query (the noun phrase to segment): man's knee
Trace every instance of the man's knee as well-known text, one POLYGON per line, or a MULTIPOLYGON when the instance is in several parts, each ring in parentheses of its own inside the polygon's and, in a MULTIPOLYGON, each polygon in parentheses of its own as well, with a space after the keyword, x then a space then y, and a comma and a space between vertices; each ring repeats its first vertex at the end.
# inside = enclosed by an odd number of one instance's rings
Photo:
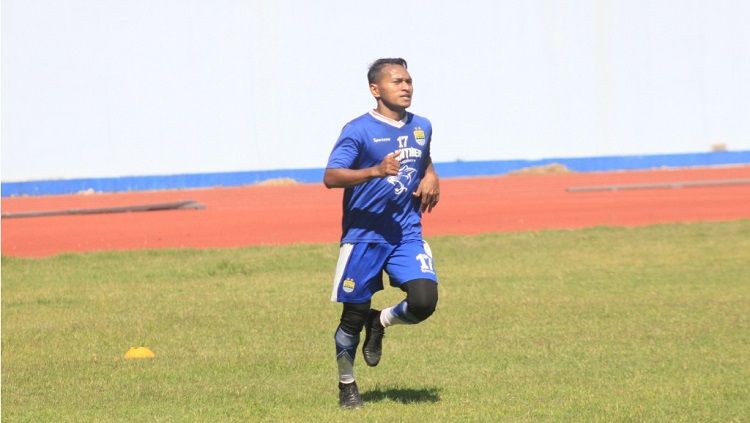
POLYGON ((352 335, 355 335, 360 333, 366 321, 370 308, 370 301, 360 304, 348 303, 343 303, 343 309, 340 320, 340 326, 343 330, 352 335))
POLYGON ((436 282, 428 279, 418 279, 406 283, 403 288, 407 293, 407 311, 412 315, 418 319, 418 322, 424 321, 434 313, 438 299, 438 288, 436 282))

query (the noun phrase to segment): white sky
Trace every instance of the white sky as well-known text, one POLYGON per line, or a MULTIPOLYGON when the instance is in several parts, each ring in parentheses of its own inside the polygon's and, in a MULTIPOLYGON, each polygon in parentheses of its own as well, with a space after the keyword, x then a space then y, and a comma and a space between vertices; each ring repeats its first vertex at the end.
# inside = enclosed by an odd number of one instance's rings
POLYGON ((412 111, 432 119, 435 132, 432 151, 434 161, 523 159, 709 151, 713 143, 726 143, 731 150, 750 150, 750 1, 625 0, 397 1, 361 2, 334 0, 312 2, 285 0, 2 0, 2 180, 140 175, 322 167, 343 124, 373 107, 365 76, 368 64, 382 55, 406 57, 416 86, 412 111))

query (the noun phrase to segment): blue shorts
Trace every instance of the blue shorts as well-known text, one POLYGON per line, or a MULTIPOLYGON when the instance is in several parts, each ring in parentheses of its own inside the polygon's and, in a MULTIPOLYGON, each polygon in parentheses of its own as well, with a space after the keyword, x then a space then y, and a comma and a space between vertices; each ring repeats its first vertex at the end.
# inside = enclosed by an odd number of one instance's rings
POLYGON ((370 300, 374 293, 384 289, 383 284, 383 270, 388 274, 391 286, 399 286, 406 282, 417 279, 428 279, 437 282, 430 248, 426 241, 416 240, 394 245, 383 243, 368 243, 342 244, 333 282, 331 301, 355 303, 364 303, 370 300))

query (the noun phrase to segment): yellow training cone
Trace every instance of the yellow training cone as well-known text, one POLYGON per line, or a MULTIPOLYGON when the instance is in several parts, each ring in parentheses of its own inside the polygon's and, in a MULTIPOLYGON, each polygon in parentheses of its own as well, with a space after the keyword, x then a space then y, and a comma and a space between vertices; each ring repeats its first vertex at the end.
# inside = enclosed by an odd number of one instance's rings
POLYGON ((128 359, 145 358, 154 358, 155 354, 147 347, 132 347, 125 353, 124 358, 128 359))

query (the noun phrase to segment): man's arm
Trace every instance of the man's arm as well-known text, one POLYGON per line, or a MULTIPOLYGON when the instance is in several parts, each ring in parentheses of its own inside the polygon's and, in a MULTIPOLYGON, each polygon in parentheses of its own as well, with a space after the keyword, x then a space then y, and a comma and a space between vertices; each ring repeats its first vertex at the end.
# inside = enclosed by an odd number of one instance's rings
POLYGON ((327 188, 347 188, 364 183, 372 179, 398 175, 400 164, 396 157, 396 153, 389 153, 379 165, 368 168, 360 169, 336 168, 326 168, 324 175, 324 183, 327 188))
POLYGON ((416 197, 421 197, 420 211, 424 212, 430 212, 436 206, 439 201, 440 190, 439 185, 439 178, 433 167, 431 157, 428 157, 424 176, 421 181, 417 189, 413 194, 416 197))

